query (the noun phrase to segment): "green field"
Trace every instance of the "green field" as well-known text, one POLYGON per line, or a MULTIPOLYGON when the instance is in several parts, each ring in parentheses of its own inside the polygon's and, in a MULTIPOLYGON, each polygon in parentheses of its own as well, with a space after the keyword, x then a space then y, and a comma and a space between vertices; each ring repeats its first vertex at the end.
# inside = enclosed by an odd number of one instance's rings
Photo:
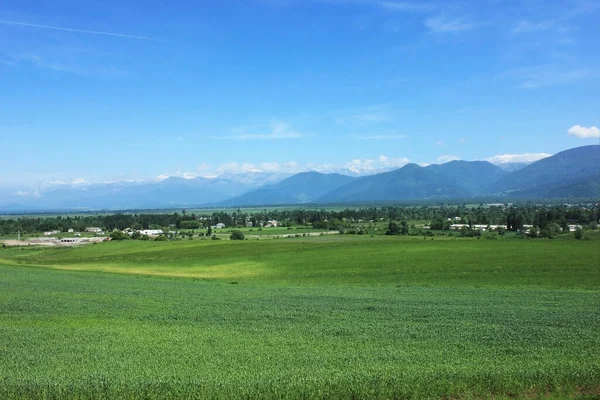
POLYGON ((600 392, 600 237, 591 235, 591 240, 478 240, 474 239, 335 236, 255 241, 110 242, 78 248, 0 249, 0 398, 492 398, 598 397, 600 392))

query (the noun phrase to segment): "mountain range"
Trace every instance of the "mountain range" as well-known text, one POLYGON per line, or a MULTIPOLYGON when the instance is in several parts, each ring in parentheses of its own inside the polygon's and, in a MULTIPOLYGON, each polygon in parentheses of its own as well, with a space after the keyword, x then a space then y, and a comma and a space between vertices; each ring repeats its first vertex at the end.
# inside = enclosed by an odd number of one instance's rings
POLYGON ((426 166, 408 164, 398 169, 365 176, 350 176, 338 173, 302 172, 294 175, 270 173, 229 174, 210 179, 201 177, 190 179, 171 177, 159 182, 123 182, 108 184, 78 185, 62 185, 33 192, 17 191, 13 188, 0 191, 0 212, 55 210, 148 209, 187 207, 221 207, 318 203, 351 203, 462 199, 482 197, 512 199, 598 199, 600 195, 600 145, 592 145, 570 149, 522 167, 504 165, 500 167, 485 161, 454 161, 426 166))

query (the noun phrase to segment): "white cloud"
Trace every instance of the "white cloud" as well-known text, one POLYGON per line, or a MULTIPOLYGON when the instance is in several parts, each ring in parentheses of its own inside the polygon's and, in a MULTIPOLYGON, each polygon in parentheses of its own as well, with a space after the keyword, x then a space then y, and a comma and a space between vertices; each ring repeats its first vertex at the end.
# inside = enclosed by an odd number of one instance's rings
POLYGON ((496 165, 502 164, 515 163, 531 163, 551 156, 551 154, 543 153, 525 153, 521 154, 506 154, 498 155, 484 159, 484 160, 496 165))
POLYGON ((600 138, 600 130, 597 126, 586 127, 578 125, 573 125, 568 131, 568 135, 577 137, 581 139, 594 138, 600 138))
POLYGON ((401 167, 409 163, 410 161, 407 157, 392 158, 382 155, 378 157, 378 159, 379 163, 384 167, 401 167))
POLYGON ((283 164, 285 169, 292 170, 296 170, 299 168, 299 164, 297 162, 293 161, 290 161, 283 164))
POLYGON ((437 140, 436 145, 441 146, 445 145, 444 144, 444 142, 442 141, 438 141, 437 140))
POLYGON ((277 172, 281 170, 282 168, 280 164, 275 162, 265 162, 267 163, 263 163, 259 164, 259 169, 264 172, 277 172))
POLYGON ((444 155, 436 158, 436 164, 442 164, 453 161, 460 160, 460 157, 452 155, 444 155))
POLYGON ((354 159, 344 164, 344 168, 358 174, 364 174, 380 172, 395 168, 399 168, 409 163, 411 161, 407 158, 403 157, 398 158, 388 157, 384 155, 380 155, 376 160, 372 159, 354 159))
POLYGON ((178 171, 178 172, 171 174, 161 174, 155 177, 156 182, 157 181, 162 181, 169 178, 174 177, 182 178, 187 179, 192 179, 196 178, 200 175, 199 174, 191 172, 182 172, 178 171))
POLYGON ((375 161, 370 159, 363 160, 355 159, 348 162, 344 165, 345 168, 353 172, 358 173, 371 172, 375 170, 374 163, 375 165, 375 161))
POLYGON ((360 175, 367 174, 376 173, 402 167, 411 161, 405 157, 390 157, 382 155, 375 159, 355 159, 342 164, 326 163, 321 164, 317 163, 309 163, 302 165, 294 161, 290 161, 282 163, 274 162, 250 163, 227 162, 214 168, 206 168, 202 165, 198 172, 184 172, 178 171, 174 173, 167 173, 161 174, 155 177, 155 181, 159 181, 164 180, 170 177, 180 177, 188 179, 199 177, 210 178, 214 178, 224 174, 265 173, 273 173, 292 174, 307 171, 316 171, 324 173, 329 173, 336 172, 344 174, 350 172, 360 175))
POLYGON ((424 23, 427 28, 431 31, 435 33, 452 33, 464 31, 472 29, 474 25, 466 21, 462 18, 450 18, 442 16, 438 16, 436 17, 431 17, 426 19, 424 23))
POLYGON ((85 180, 86 179, 81 178, 77 178, 72 180, 71 184, 76 185, 80 185, 90 183, 85 180))
POLYGON ((271 122, 268 133, 248 133, 246 128, 238 128, 231 130, 235 135, 216 137, 212 137, 214 138, 244 140, 266 140, 289 139, 294 139, 303 137, 303 135, 292 129, 290 125, 282 121, 275 120, 271 122))

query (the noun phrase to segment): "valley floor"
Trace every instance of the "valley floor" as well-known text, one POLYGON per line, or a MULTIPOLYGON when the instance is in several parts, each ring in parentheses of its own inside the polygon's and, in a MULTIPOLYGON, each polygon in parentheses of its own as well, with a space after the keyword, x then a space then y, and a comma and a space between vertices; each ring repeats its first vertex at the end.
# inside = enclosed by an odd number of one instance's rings
POLYGON ((562 240, 425 240, 418 238, 335 236, 258 241, 204 241, 104 243, 76 248, 0 249, 0 398, 433 398, 534 398, 543 396, 595 398, 600 395, 600 261, 597 235, 588 241, 562 240))

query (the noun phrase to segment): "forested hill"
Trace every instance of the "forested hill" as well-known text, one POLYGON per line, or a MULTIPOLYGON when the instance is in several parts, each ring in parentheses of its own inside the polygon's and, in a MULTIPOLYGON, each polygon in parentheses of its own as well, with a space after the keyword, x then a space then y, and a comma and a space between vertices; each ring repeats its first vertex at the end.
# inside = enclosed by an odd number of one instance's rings
POLYGON ((400 169, 363 178, 332 191, 316 201, 324 203, 358 201, 364 202, 373 201, 399 201, 429 199, 471 198, 481 194, 488 186, 508 173, 485 161, 453 161, 445 164, 424 167, 414 164, 409 164, 400 169))
POLYGON ((555 155, 538 161, 519 170, 511 173, 500 179, 489 188, 486 194, 495 195, 507 195, 513 197, 540 198, 598 198, 600 194, 600 145, 590 145, 566 150, 555 155))
POLYGON ((111 210, 174 208, 252 206, 316 203, 366 203, 427 200, 436 201, 472 199, 476 201, 482 198, 499 200, 510 199, 550 200, 559 199, 600 199, 600 145, 590 145, 566 150, 511 172, 485 161, 456 161, 422 167, 416 164, 408 164, 396 170, 362 177, 353 177, 336 173, 304 172, 288 177, 284 175, 255 176, 250 180, 240 176, 186 179, 173 177, 157 182, 124 182, 78 186, 68 185, 42 191, 0 190, 0 212, 30 212, 44 210, 111 210))
POLYGON ((314 202, 320 197, 332 190, 356 180, 356 178, 334 173, 330 174, 326 174, 315 172, 306 172, 297 174, 278 183, 273 185, 265 186, 256 190, 220 203, 225 206, 262 205, 287 204, 296 204, 314 202))

